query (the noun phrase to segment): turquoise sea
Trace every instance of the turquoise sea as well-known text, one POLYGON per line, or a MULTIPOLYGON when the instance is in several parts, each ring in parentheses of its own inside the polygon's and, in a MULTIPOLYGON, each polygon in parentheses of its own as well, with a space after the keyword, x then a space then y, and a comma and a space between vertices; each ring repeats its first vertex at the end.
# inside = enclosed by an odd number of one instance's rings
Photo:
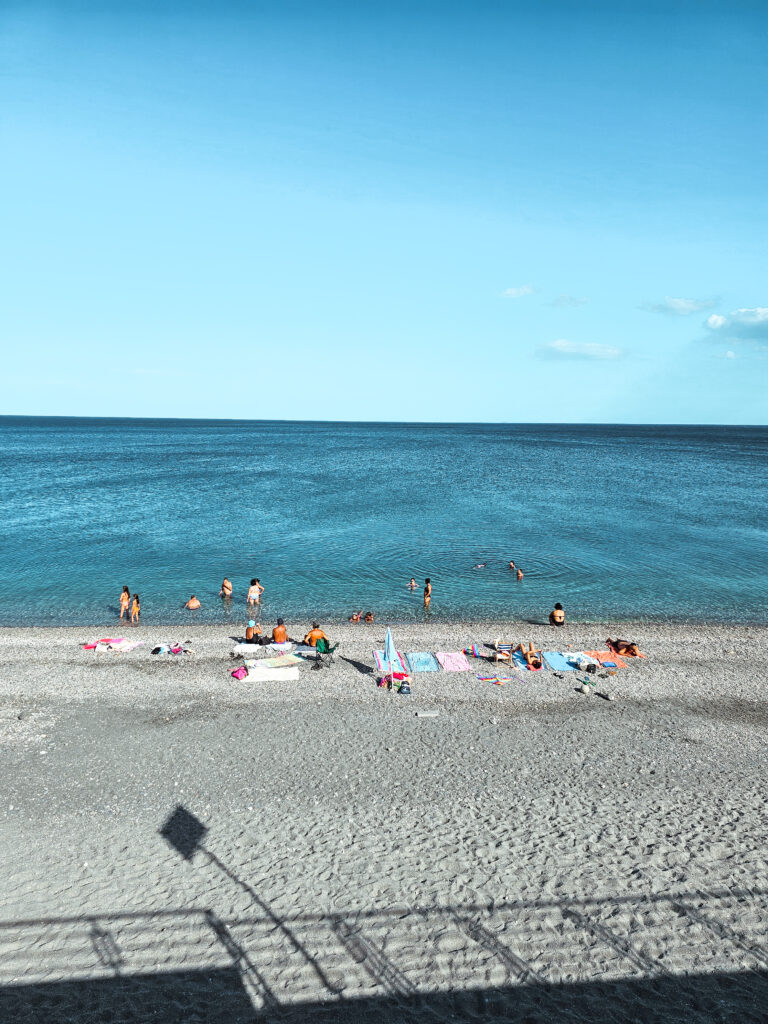
POLYGON ((559 599, 572 619, 613 621, 628 618, 764 622, 768 574, 768 427, 442 425, 42 418, 0 417, 0 625, 112 623, 123 583, 141 595, 143 622, 243 622, 247 584, 257 576, 266 588, 262 617, 340 619, 356 609, 374 610, 382 621, 421 619, 421 588, 427 575, 434 584, 431 618, 540 618, 559 599), (235 583, 235 599, 227 606, 217 595, 224 574, 235 583), (204 603, 200 612, 186 612, 181 608, 193 591, 204 603), (511 558, 525 571, 520 583, 506 567, 511 558), (420 586, 414 594, 405 586, 412 575, 420 586))

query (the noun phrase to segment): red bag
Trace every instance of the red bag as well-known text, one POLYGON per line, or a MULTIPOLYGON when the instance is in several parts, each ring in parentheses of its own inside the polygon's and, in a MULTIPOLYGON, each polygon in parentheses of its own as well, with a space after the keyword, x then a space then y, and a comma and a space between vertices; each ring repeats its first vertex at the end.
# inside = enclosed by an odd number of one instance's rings
POLYGON ((241 680, 247 677, 248 673, 247 669, 243 666, 242 666, 231 672, 231 676, 239 680, 241 680))

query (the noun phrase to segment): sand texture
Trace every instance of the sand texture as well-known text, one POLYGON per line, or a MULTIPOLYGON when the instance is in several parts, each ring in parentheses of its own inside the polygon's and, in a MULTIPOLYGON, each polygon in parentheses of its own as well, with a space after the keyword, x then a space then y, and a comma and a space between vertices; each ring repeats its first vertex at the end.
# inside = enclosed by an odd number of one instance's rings
MULTIPOLYGON (((102 629, 0 630, 1 803, 0 1022, 147 1022, 344 1021, 760 1022, 768 1020, 768 814, 766 769, 768 628, 646 624, 622 628, 649 656, 612 676, 598 677, 597 696, 578 693, 573 674, 517 673, 502 687, 479 681, 474 674, 496 666, 471 660, 472 673, 417 673, 410 698, 376 688, 371 651, 383 645, 385 625, 335 627, 340 650, 331 669, 302 667, 297 681, 233 681, 232 633, 223 627, 169 629, 142 625, 128 634, 146 645, 126 654, 82 652, 77 644, 109 634, 102 629), (192 655, 152 657, 153 644, 189 640, 192 655)), ((475 641, 532 639, 547 649, 601 649, 613 625, 553 629, 529 624, 443 623, 393 627, 398 650, 453 651, 475 641)))

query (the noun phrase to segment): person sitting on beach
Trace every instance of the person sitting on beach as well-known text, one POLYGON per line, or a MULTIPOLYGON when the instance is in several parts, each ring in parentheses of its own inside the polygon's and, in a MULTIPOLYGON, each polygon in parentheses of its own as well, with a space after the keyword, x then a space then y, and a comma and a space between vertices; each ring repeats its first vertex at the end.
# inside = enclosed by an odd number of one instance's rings
POLYGON ((272 641, 279 644, 286 643, 287 639, 287 631, 282 618, 278 618, 277 623, 272 632, 272 641))
POLYGON ((124 586, 119 600, 120 608, 120 620, 124 617, 129 618, 130 595, 130 591, 128 587, 124 586))
POLYGON ((195 610, 201 608, 201 602, 197 599, 194 593, 186 603, 184 607, 191 610, 195 610))
POLYGON ((523 655, 528 666, 537 669, 542 668, 542 651, 534 649, 533 643, 530 641, 528 650, 526 650, 525 644, 518 644, 512 651, 512 653, 519 652, 523 655))
POLYGON ((251 584, 247 593, 247 605, 256 605, 260 604, 260 598, 265 589, 259 582, 258 578, 251 579, 251 584))
POLYGON ((248 643, 258 644, 258 636, 261 632, 260 625, 252 619, 248 621, 245 633, 245 642, 248 643))
POLYGON ((517 581, 521 581, 524 577, 522 570, 518 568, 516 571, 516 577, 517 581))
POLYGON ((328 642, 328 638, 317 622, 313 622, 311 630, 306 635, 304 639, 305 644, 312 647, 316 647, 318 639, 324 639, 328 642))
POLYGON ((417 586, 415 579, 416 578, 411 578, 407 588, 410 590, 415 590, 417 586))
POLYGON ((135 593, 133 596, 133 601, 131 609, 131 623, 137 625, 139 624, 140 610, 140 602, 139 595, 135 593))
POLYGON ((361 609, 360 611, 354 613, 350 616, 348 621, 351 623, 360 623, 363 614, 361 609))
POLYGON ((364 617, 364 621, 366 624, 370 624, 374 623, 375 618, 375 614, 371 611, 367 611, 364 617))
POLYGON ((232 597, 233 589, 232 584, 226 576, 222 583, 220 591, 220 596, 226 599, 232 597))
POLYGON ((550 613, 549 620, 550 625, 562 627, 565 621, 565 614, 562 606, 560 603, 556 603, 553 610, 550 613))
POLYGON ((606 641, 607 646, 617 654, 633 657, 639 657, 640 653, 639 648, 637 643, 619 639, 612 640, 609 637, 606 641))

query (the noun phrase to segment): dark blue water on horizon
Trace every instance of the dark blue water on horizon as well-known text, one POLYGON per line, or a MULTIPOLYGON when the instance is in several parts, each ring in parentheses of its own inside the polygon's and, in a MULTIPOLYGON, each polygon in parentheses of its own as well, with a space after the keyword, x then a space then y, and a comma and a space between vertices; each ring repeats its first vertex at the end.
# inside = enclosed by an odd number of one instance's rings
POLYGON ((114 620, 123 583, 141 595, 143 623, 244 622, 247 583, 256 575, 266 587, 261 617, 338 619, 357 609, 374 609, 380 621, 422 620, 421 589, 427 575, 434 585, 431 619, 541 618, 559 599, 572 619, 586 620, 655 619, 764 622, 768 571, 768 427, 382 424, 2 417, 0 421, 0 625, 108 624, 114 620), (235 598, 228 607, 216 596, 224 574, 234 582, 235 598), (193 591, 204 605, 196 614, 181 607, 193 591), (526 576, 519 584, 506 566, 512 558, 526 576), (412 575, 420 586, 414 594, 405 587, 412 575))

